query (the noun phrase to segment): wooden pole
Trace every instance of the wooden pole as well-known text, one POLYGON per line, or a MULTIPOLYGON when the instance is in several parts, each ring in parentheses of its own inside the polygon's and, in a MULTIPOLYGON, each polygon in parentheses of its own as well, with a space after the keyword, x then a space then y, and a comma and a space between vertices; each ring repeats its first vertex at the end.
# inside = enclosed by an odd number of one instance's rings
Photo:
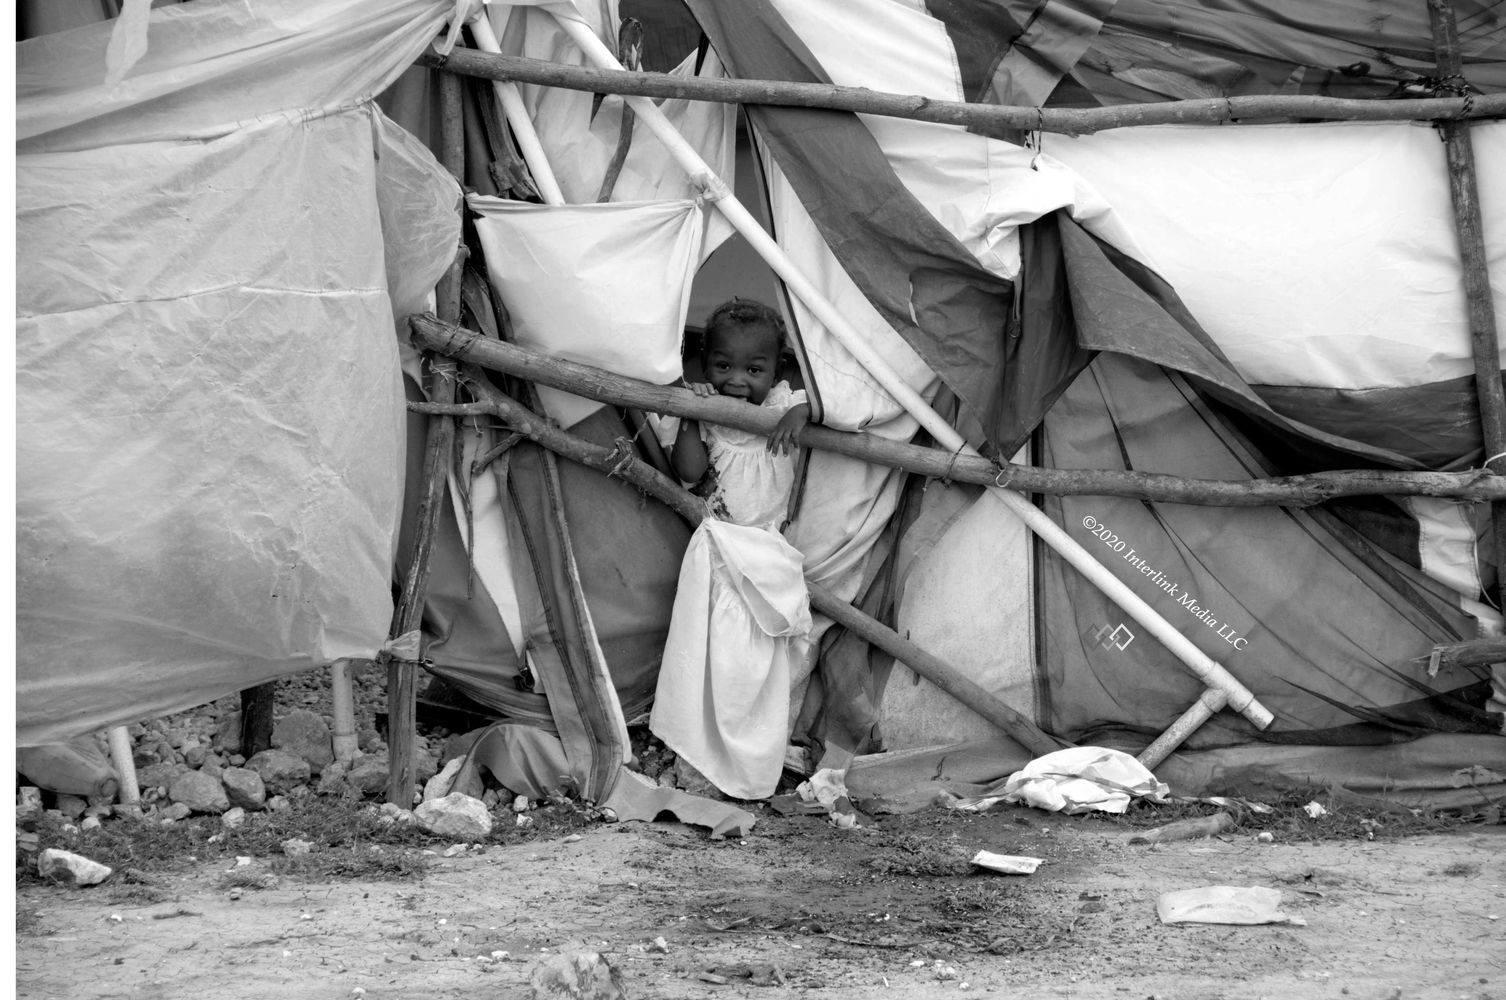
MULTIPOLYGON (((1506 397, 1502 383, 1499 347, 1469 123, 1461 117, 1448 117, 1436 122, 1444 139, 1451 197, 1459 241, 1473 353, 1486 468, 1496 472, 1506 468, 1506 397)), ((1468 95, 1451 0, 1428 0, 1429 17, 1434 39, 1438 71, 1444 85, 1464 94, 1466 105, 1480 100, 1468 95)), ((1503 590, 1499 576, 1506 572, 1506 503, 1492 502, 1490 511, 1494 534, 1498 594, 1503 590)))
MULTIPOLYGON (((494 91, 512 129, 514 137, 532 176, 536 188, 546 204, 563 205, 565 200, 516 85, 510 81, 495 80, 494 91)), ((479 47, 491 55, 500 55, 499 42, 493 30, 488 16, 483 8, 481 15, 468 25, 479 47)))
MULTIPOLYGON (((491 386, 483 377, 469 380, 478 399, 466 412, 486 412, 502 420, 510 428, 563 457, 625 481, 666 504, 690 524, 696 525, 707 516, 706 504, 683 489, 676 482, 636 457, 629 441, 621 441, 616 449, 597 445, 562 430, 491 386)), ((818 585, 807 582, 811 607, 853 630, 871 644, 889 653, 1039 756, 1070 745, 1045 733, 1029 720, 951 666, 818 585)), ((419 412, 434 412, 433 404, 414 403, 409 408, 419 412)))
MULTIPOLYGON (((422 491, 415 516, 413 549, 388 638, 395 640, 420 628, 429 576, 431 556, 454 448, 455 425, 452 417, 434 416, 429 419, 426 436, 422 491)), ((388 739, 389 761, 387 801, 406 809, 413 806, 416 771, 414 757, 416 730, 416 663, 384 651, 377 659, 386 666, 388 695, 388 739)), ((438 74, 441 99, 441 161, 463 185, 464 169, 464 141, 461 81, 451 73, 438 74)), ((457 247, 457 255, 436 289, 437 309, 450 321, 458 320, 465 254, 457 247)), ((456 362, 441 356, 430 356, 429 400, 445 405, 455 400, 456 362)))
POLYGON ((1167 124, 1235 124, 1289 119, 1357 121, 1409 121, 1459 117, 1484 118, 1506 114, 1506 95, 1477 96, 1472 102, 1451 98, 1412 100, 1339 99, 1310 95, 1235 96, 1096 108, 1049 108, 972 104, 844 86, 776 81, 716 79, 571 66, 456 47, 447 57, 428 52, 417 61, 460 74, 498 81, 514 81, 597 93, 729 103, 823 108, 964 126, 990 134, 1009 129, 1077 135, 1125 127, 1167 124))
POLYGON ((271 681, 240 691, 241 720, 240 725, 240 743, 242 755, 249 759, 257 753, 270 749, 274 720, 276 681, 271 681))
MULTIPOLYGON (((993 462, 981 457, 961 455, 868 435, 809 425, 799 443, 934 478, 981 485, 1004 485, 1030 494, 1122 496, 1139 500, 1218 506, 1312 506, 1336 497, 1372 495, 1427 495, 1472 500, 1506 499, 1506 477, 1481 471, 1453 473, 1358 470, 1236 481, 1194 479, 1163 474, 1109 470, 1060 470, 993 462)), ((707 420, 767 435, 778 420, 761 409, 720 397, 700 397, 687 390, 655 385, 507 342, 493 340, 424 314, 409 318, 414 344, 504 373, 612 405, 707 420)))
POLYGON ((1432 655, 1440 666, 1447 668, 1458 667, 1465 668, 1491 665, 1498 663, 1506 663, 1506 638, 1492 637, 1434 646, 1432 655))

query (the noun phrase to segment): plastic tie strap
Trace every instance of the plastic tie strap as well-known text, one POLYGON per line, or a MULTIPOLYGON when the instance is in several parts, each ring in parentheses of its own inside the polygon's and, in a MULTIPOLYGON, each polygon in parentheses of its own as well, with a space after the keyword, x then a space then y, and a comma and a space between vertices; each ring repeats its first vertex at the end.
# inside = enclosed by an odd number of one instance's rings
POLYGON ((422 634, 420 629, 414 629, 384 643, 378 652, 389 655, 393 659, 403 662, 420 662, 422 650, 422 634))

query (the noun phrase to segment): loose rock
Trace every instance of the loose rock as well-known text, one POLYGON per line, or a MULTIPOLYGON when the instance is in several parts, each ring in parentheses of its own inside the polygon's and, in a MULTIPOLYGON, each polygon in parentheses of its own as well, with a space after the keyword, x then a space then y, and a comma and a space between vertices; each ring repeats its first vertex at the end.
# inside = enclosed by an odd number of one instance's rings
POLYGON ((414 816, 419 825, 432 834, 452 840, 478 841, 488 836, 492 830, 492 818, 485 805, 478 799, 460 793, 456 793, 423 803, 414 810, 414 816))
POLYGON ((178 776, 169 787, 169 795, 173 802, 188 806, 193 812, 215 814, 220 814, 230 808, 230 802, 223 784, 216 777, 196 771, 187 771, 178 776))
POLYGON ((289 838, 281 843, 283 854, 289 857, 300 857, 308 855, 312 851, 313 843, 297 838, 289 838))
POLYGON ((187 768, 175 762, 158 762, 137 769, 138 787, 144 791, 149 788, 168 787, 178 775, 184 773, 187 768))
POLYGON ((191 807, 185 803, 173 803, 157 811, 157 818, 164 823, 171 823, 186 819, 191 816, 193 811, 191 807))
POLYGON ((237 712, 231 712, 221 718, 217 725, 211 744, 226 754, 238 754, 242 748, 241 743, 241 714, 237 712))
POLYGON ((619 973, 601 954, 593 952, 553 955, 540 962, 533 970, 530 979, 535 1000, 554 1000, 565 997, 582 1000, 626 1000, 619 973))
POLYGON ((387 786, 389 765, 386 755, 362 757, 351 766, 345 777, 347 782, 367 798, 383 794, 387 786))
POLYGON ((260 775, 269 793, 275 795, 285 794, 298 786, 307 784, 312 773, 309 763, 303 758, 279 749, 272 749, 256 754, 246 762, 246 766, 260 775))
POLYGON ((346 779, 346 766, 339 762, 334 762, 324 768, 320 774, 316 791, 318 795, 341 795, 352 787, 346 779))
POLYGON ((266 796, 266 787, 260 775, 252 770, 232 767, 220 772, 220 778, 231 805, 250 811, 257 811, 265 808, 266 796))
POLYGON ((60 812, 69 819, 76 821, 83 815, 88 807, 87 800, 79 796, 60 794, 57 798, 57 806, 60 812))
POLYGON ((111 868, 80 855, 58 849, 49 848, 41 851, 38 856, 38 872, 44 877, 50 877, 66 884, 81 886, 99 884, 112 875, 111 868))
POLYGON ((441 798, 449 794, 454 783, 456 777, 464 763, 464 757, 457 757, 450 760, 444 768, 426 782, 423 793, 423 801, 428 802, 441 798))
POLYGON ((314 773, 320 772, 334 761, 333 745, 329 728, 321 716, 307 709, 296 709, 275 722, 272 738, 272 746, 301 758, 306 761, 314 773))

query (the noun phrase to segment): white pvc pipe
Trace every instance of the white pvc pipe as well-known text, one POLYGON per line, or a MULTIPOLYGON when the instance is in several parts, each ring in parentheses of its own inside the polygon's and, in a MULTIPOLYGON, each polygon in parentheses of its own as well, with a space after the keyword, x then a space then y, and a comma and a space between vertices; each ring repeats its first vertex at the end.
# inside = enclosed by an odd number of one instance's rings
MULTIPOLYGON (((547 205, 564 205, 565 201, 516 85, 509 81, 493 81, 495 90, 540 195, 547 205)), ((483 5, 480 15, 469 24, 478 47, 483 51, 493 54, 501 54, 500 44, 483 5)))
MULTIPOLYGON (((906 382, 802 273, 648 97, 624 97, 644 125, 658 137, 695 183, 795 294, 889 394, 920 422, 942 448, 972 457, 980 454, 906 382)), ((1274 718, 1236 678, 1194 645, 1022 495, 994 486, 991 492, 1031 530, 1163 644, 1210 687, 1223 692, 1231 706, 1263 730, 1274 718)), ((622 70, 615 56, 585 23, 557 16, 560 25, 598 67, 622 70)))
POLYGON ((130 737, 126 726, 117 726, 107 730, 107 738, 112 760, 119 780, 118 799, 120 804, 128 808, 140 808, 140 793, 138 777, 135 769, 130 737))
POLYGON ((332 706, 332 748, 336 761, 347 765, 355 758, 358 748, 358 739, 356 731, 353 690, 349 660, 339 659, 331 664, 330 675, 332 706))
POLYGON ((1226 705, 1228 699, 1223 691, 1211 687, 1204 690, 1200 698, 1149 746, 1135 758, 1147 768, 1153 770, 1159 765, 1198 728, 1226 705))

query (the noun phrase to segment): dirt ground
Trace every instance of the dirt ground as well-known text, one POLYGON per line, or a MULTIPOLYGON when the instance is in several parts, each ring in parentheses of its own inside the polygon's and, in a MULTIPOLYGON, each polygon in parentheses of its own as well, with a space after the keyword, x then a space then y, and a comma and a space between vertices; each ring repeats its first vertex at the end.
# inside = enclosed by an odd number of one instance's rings
POLYGON ((81 889, 32 884, 17 888, 16 993, 22 998, 213 997, 226 999, 531 997, 530 975, 537 963, 561 952, 598 951, 619 969, 627 998, 784 997, 838 998, 950 996, 1156 998, 1506 998, 1506 826, 1477 826, 1426 836, 1307 843, 1265 842, 1238 830, 1214 838, 1150 846, 1126 843, 1133 830, 1109 821, 1007 807, 981 816, 939 811, 874 819, 858 830, 835 830, 821 817, 764 815, 748 837, 715 842, 702 830, 674 823, 592 824, 572 834, 442 857, 442 849, 423 876, 394 881, 305 881, 285 876, 274 889, 226 889, 227 861, 186 866, 144 893, 129 884, 81 889), (1281 910, 1306 925, 1161 925, 1155 900, 1164 891, 1213 885, 1266 886, 1282 891, 1281 910), (978 849, 1045 859, 1032 876, 997 875, 955 864, 978 849))

